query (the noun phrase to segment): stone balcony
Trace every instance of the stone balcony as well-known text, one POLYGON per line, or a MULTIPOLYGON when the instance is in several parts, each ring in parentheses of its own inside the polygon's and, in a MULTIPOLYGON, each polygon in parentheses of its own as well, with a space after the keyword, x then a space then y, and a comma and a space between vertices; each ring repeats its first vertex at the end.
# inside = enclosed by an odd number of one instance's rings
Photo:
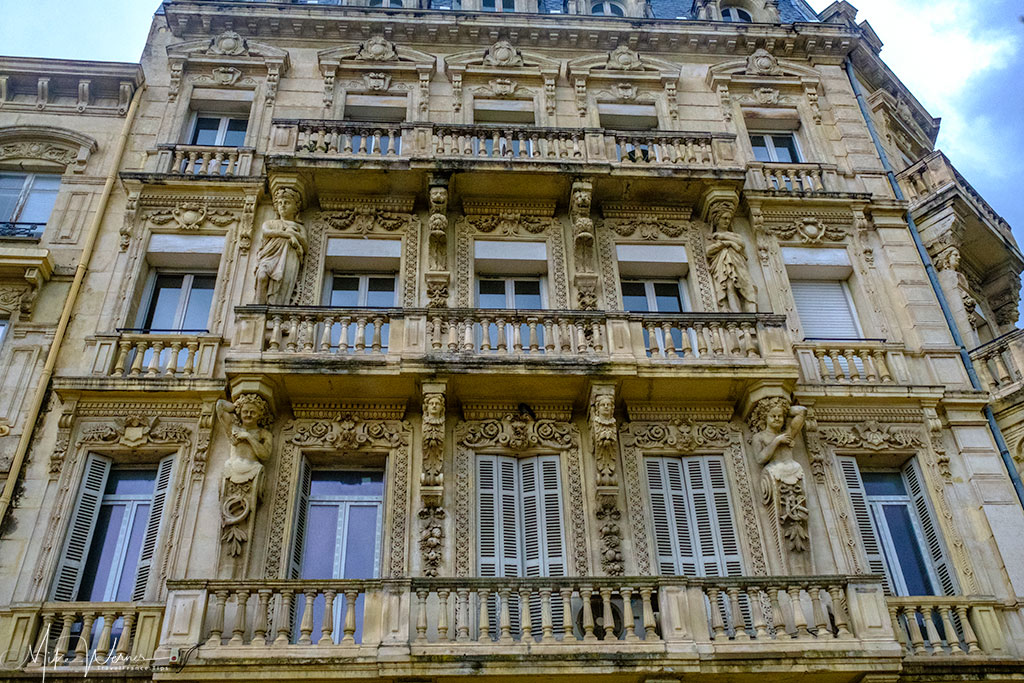
POLYGON ((180 144, 163 144, 158 146, 155 154, 148 165, 146 170, 160 174, 166 174, 198 179, 214 177, 246 177, 258 173, 254 165, 254 147, 207 146, 180 144))
POLYGON ((724 170, 733 170, 739 178, 743 170, 735 161, 735 137, 729 134, 670 131, 618 131, 598 129, 552 128, 521 125, 470 124, 440 124, 427 122, 371 123, 319 120, 275 120, 268 154, 280 165, 345 168, 357 161, 361 168, 419 168, 442 170, 488 169, 562 173, 571 168, 574 172, 643 172, 669 169, 695 177, 712 176, 724 170))
POLYGON ((983 386, 992 393, 994 400, 1002 399, 1018 392, 1024 385, 1024 330, 1017 329, 971 351, 971 357, 983 386))
POLYGON ((805 163, 769 163, 756 162, 747 164, 746 190, 762 192, 769 192, 783 194, 808 195, 842 192, 837 166, 833 164, 805 163))
POLYGON ((867 672, 897 672, 909 663, 968 667, 1015 666, 1022 654, 1014 634, 1021 615, 990 597, 885 597, 879 576, 787 576, 716 578, 652 577, 516 579, 470 578, 335 580, 170 580, 165 603, 22 603, 0 610, 0 666, 28 674, 71 675, 76 671, 129 675, 156 669, 195 680, 251 675, 250 666, 257 662, 268 675, 295 678, 297 666, 310 671, 343 666, 350 672, 376 673, 379 667, 392 667, 396 676, 409 665, 428 666, 431 676, 457 675, 470 660, 477 675, 507 675, 509 665, 528 665, 533 675, 565 676, 564 662, 573 661, 573 675, 631 673, 642 678, 670 666, 678 673, 720 675, 736 665, 783 666, 791 673, 813 673, 825 667, 852 682, 867 672))

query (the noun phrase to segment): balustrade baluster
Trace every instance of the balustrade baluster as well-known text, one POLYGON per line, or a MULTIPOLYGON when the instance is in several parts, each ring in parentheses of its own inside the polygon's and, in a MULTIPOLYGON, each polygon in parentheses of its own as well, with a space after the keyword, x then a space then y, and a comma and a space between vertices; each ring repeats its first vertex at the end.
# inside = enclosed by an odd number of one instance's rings
POLYGON ((340 355, 347 355, 349 347, 348 341, 349 337, 349 327, 351 323, 351 318, 345 316, 340 319, 340 333, 337 353, 340 355))
POLYGON ((318 589, 314 588, 309 588, 304 591, 305 600, 305 604, 299 628, 300 636, 297 642, 300 645, 312 645, 311 635, 313 630, 313 608, 314 602, 318 593, 318 589))
POLYGON ((888 610, 894 634, 904 647, 907 652, 911 652, 911 647, 909 637, 909 631, 904 628, 900 620, 900 615, 902 608, 896 605, 889 605, 888 610))
POLYGON ((314 328, 315 324, 312 316, 308 315, 302 317, 301 331, 302 351, 309 354, 313 351, 315 340, 314 328))
POLYGON ((287 588, 281 590, 281 598, 277 615, 276 628, 277 635, 273 644, 275 647, 279 647, 288 645, 291 639, 292 619, 292 602, 294 593, 293 589, 287 588))
POLYGON ((798 639, 807 639, 811 637, 801 599, 801 586, 790 585, 786 591, 790 599, 790 605, 793 616, 794 630, 793 638, 798 639))
POLYGON ((747 597, 750 605, 752 617, 754 634, 754 638, 758 640, 764 640, 768 639, 767 618, 764 607, 763 594, 760 587, 754 586, 747 591, 747 597))
POLYGON ((657 328, 654 322, 649 321, 644 323, 644 325, 646 332, 646 340, 647 354, 652 357, 656 356, 660 357, 664 356, 664 352, 661 349, 657 339, 656 332, 657 328))
MULTIPOLYGON (((575 334, 575 329, 573 321, 560 318, 557 322, 558 330, 560 353, 563 355, 568 355, 572 353, 575 334)), ((577 353, 579 348, 577 345, 577 353)))
POLYGON ((964 641, 967 645, 967 650, 968 654, 979 654, 982 652, 977 637, 969 620, 968 609, 967 605, 957 605, 955 608, 963 634, 964 641))
POLYGON ((672 337, 673 326, 671 323, 666 321, 661 324, 661 329, 663 334, 665 357, 670 358, 674 358, 678 355, 675 348, 673 336, 672 337))
POLYGON ((34 663, 41 660, 40 659, 44 654, 49 655, 48 650, 48 645, 50 634, 56 615, 51 612, 45 612, 42 616, 42 621, 36 638, 31 661, 34 663))
POLYGON ((75 649, 75 656, 71 664, 77 665, 84 664, 88 656, 89 645, 91 640, 92 628, 95 618, 93 614, 87 612, 83 614, 82 627, 75 649))
POLYGON ((751 639, 746 630, 746 620, 741 605, 739 596, 740 592, 738 587, 726 587, 726 592, 729 598, 733 627, 733 638, 738 641, 751 639))
POLYGON ((182 348, 182 341, 173 341, 170 346, 170 351, 164 374, 166 376, 174 376, 177 371, 177 366, 179 354, 182 348))
POLYGON ((955 628, 951 617, 952 609, 948 606, 939 606, 937 609, 942 622, 943 630, 945 634, 946 641, 950 650, 949 654, 954 655, 959 654, 966 651, 961 643, 959 635, 955 628))
POLYGON ((860 359, 863 370, 863 374, 867 382, 874 383, 878 381, 878 375, 874 361, 869 350, 860 350, 856 352, 857 357, 860 359))
POLYGON ((282 339, 281 315, 276 315, 272 317, 271 332, 268 343, 268 350, 274 352, 279 351, 282 339))
POLYGON ((821 597, 822 588, 820 586, 810 585, 807 590, 812 602, 812 607, 811 614, 814 621, 815 632, 814 635, 819 638, 827 637, 831 637, 831 633, 829 630, 829 622, 821 597))
POLYGON ((879 374, 883 383, 892 383, 893 379, 890 374, 890 372, 886 362, 884 351, 875 351, 873 354, 879 374))
POLYGON ((421 588, 417 590, 416 595, 417 599, 415 612, 416 612, 415 622, 416 636, 415 641, 424 643, 427 639, 428 617, 427 612, 427 601, 429 594, 429 590, 421 588))
POLYGON ((550 318, 545 318, 543 322, 543 327, 545 346, 545 353, 552 356, 556 350, 555 341, 554 343, 556 332, 556 323, 550 318))
POLYGON ((584 355, 588 353, 590 349, 590 345, 586 336, 586 331, 584 327, 583 321, 577 319, 568 323, 574 331, 576 339, 577 353, 584 355))
POLYGON ((510 608, 510 588, 506 585, 502 585, 497 591, 500 599, 499 642, 504 643, 509 643, 513 642, 511 631, 510 608))
POLYGON ((230 594, 228 590, 218 590, 215 595, 215 601, 209 639, 206 643, 206 647, 217 647, 221 646, 224 627, 226 602, 230 594))
POLYGON ((321 646, 329 645, 333 644, 333 634, 335 618, 334 605, 337 592, 328 588, 324 592, 325 599, 324 610, 321 625, 321 636, 317 644, 321 646))
POLYGON ((649 641, 657 639, 657 632, 656 634, 657 623, 654 613, 652 599, 655 590, 650 587, 644 586, 639 589, 642 603, 642 620, 644 631, 644 640, 649 641))
POLYGON ((521 585, 518 590, 520 602, 521 642, 530 642, 533 638, 533 630, 531 602, 532 591, 528 585, 521 585))
POLYGON ((743 336, 743 348, 747 357, 752 358, 759 358, 761 355, 756 334, 756 327, 752 324, 742 324, 741 329, 743 336))
POLYGON ((136 377, 141 375, 144 357, 147 346, 147 341, 141 340, 135 344, 135 355, 132 362, 130 372, 130 376, 136 377))
POLYGON ((551 602, 552 590, 548 587, 541 587, 539 590, 541 605, 541 642, 553 642, 554 640, 551 602))
POLYGON ((350 588, 345 591, 345 615, 344 619, 342 644, 355 644, 354 634, 356 630, 356 603, 360 590, 350 588))
POLYGON ((288 315, 286 322, 288 330, 287 334, 286 351, 290 353, 294 353, 298 350, 299 324, 299 317, 294 315, 288 315))
POLYGON ((853 635, 849 629, 849 620, 843 604, 844 596, 842 588, 838 585, 832 584, 827 589, 831 599, 832 607, 832 611, 836 627, 836 638, 849 638, 853 635))
POLYGON ((730 321, 726 326, 728 332, 725 336, 729 344, 730 354, 733 358, 739 356, 741 350, 738 331, 738 323, 730 321))
POLYGON ((490 591, 486 588, 480 588, 477 592, 477 597, 479 605, 478 628, 478 633, 477 642, 484 643, 491 643, 489 605, 490 591))
POLYGON ((257 594, 258 598, 252 639, 250 641, 250 646, 259 647, 264 647, 266 644, 266 636, 268 628, 267 617, 269 609, 269 602, 273 592, 269 589, 258 589, 257 594))
POLYGON ((330 351, 331 343, 331 337, 334 321, 333 317, 327 315, 322 322, 322 327, 320 336, 319 349, 319 353, 326 353, 330 351))
POLYGON ((513 352, 518 355, 523 351, 522 335, 522 326, 519 320, 517 319, 512 322, 513 348, 513 352))
POLYGON ((492 351, 490 323, 490 318, 485 315, 480 317, 480 353, 488 353, 492 351))
POLYGON ((561 638, 562 642, 569 642, 573 635, 572 614, 571 604, 573 589, 570 587, 563 587, 559 590, 562 600, 561 638))
POLYGON ((725 331, 723 325, 717 321, 710 322, 711 342, 713 349, 713 353, 714 357, 719 358, 723 357, 726 353, 727 346, 724 342, 724 337, 725 331))
POLYGON ((470 592, 468 588, 457 588, 457 594, 458 598, 456 616, 457 635, 456 640, 462 642, 468 642, 470 639, 469 630, 470 620, 469 597, 470 592))
POLYGON ((623 613, 624 639, 627 641, 638 641, 639 637, 636 632, 634 615, 632 605, 632 588, 625 586, 618 590, 623 603, 623 613))
POLYGON ((164 342, 158 340, 153 342, 150 347, 152 351, 147 369, 147 376, 153 377, 159 374, 160 368, 160 356, 164 347, 164 342))
POLYGON ((462 350, 466 352, 473 352, 475 348, 475 326, 472 317, 467 317, 461 324, 463 335, 462 350))
POLYGON ((438 609, 438 619, 437 632, 440 641, 449 641, 449 627, 448 623, 449 611, 448 599, 451 591, 447 588, 442 587, 437 590, 439 604, 438 609))
POLYGON ((366 347, 366 325, 368 321, 365 316, 361 316, 356 319, 357 330, 356 328, 355 342, 354 346, 356 355, 365 353, 366 347))
POLYGON ((719 599, 720 593, 719 587, 713 585, 706 588, 706 592, 710 614, 710 622, 712 633, 712 639, 717 640, 725 640, 727 637, 727 630, 726 625, 723 620, 723 609, 719 599))
POLYGON ((504 354, 508 352, 507 339, 506 320, 502 317, 498 317, 495 322, 497 335, 496 346, 498 354, 504 354))
POLYGON ((176 150, 173 155, 173 159, 170 172, 179 174, 184 173, 186 168, 185 163, 185 155, 183 150, 176 150))
POLYGON ((191 376, 194 372, 197 353, 200 344, 196 341, 188 341, 186 344, 187 351, 185 363, 182 372, 183 376, 191 376))
POLYGON ((232 632, 232 637, 229 642, 228 645, 238 646, 244 644, 244 635, 247 628, 247 607, 248 599, 250 594, 248 590, 243 589, 237 592, 235 596, 237 606, 234 626, 232 632))
POLYGON ((599 639, 606 640, 615 640, 614 627, 614 615, 611 602, 612 590, 610 587, 602 587, 598 589, 602 600, 602 613, 600 625, 602 632, 599 639))
POLYGON ((537 328, 538 320, 532 317, 527 319, 527 323, 529 332, 529 351, 532 355, 538 353, 540 348, 539 343, 539 339, 537 333, 537 328))
POLYGON ((120 661, 124 661, 131 652, 132 632, 134 624, 135 616, 133 612, 128 612, 123 615, 121 634, 118 639, 115 654, 120 661))
POLYGON ((119 352, 116 359, 113 373, 116 376, 124 376, 125 368, 128 354, 132 347, 132 342, 123 340, 118 343, 119 348, 119 352))
POLYGON ((456 321, 450 320, 447 323, 447 347, 449 353, 456 353, 459 349, 459 340, 458 329, 460 324, 456 321))
POLYGON ((846 360, 850 382, 857 382, 861 381, 861 374, 856 362, 859 359, 853 349, 849 349, 840 352, 846 360))
POLYGON ((921 631, 918 619, 919 615, 919 608, 915 606, 905 608, 904 614, 908 627, 912 649, 914 654, 922 655, 927 654, 927 649, 924 642, 924 637, 921 631))
POLYGON ((94 655, 94 661, 102 663, 106 660, 111 648, 111 639, 112 627, 117 614, 111 611, 107 611, 102 614, 102 619, 103 623, 97 643, 94 655))
POLYGON ((230 175, 224 165, 225 153, 221 150, 217 150, 213 156, 212 162, 210 165, 210 173, 213 174, 230 175))
POLYGON ((58 663, 62 663, 66 657, 70 647, 71 630, 75 621, 75 612, 64 612, 62 619, 62 629, 58 637, 55 649, 54 657, 54 661, 58 663))
POLYGON ((929 607, 923 607, 922 613, 927 641, 926 647, 930 646, 932 656, 944 655, 945 652, 935 619, 935 608, 929 607))
POLYGON ((787 634, 785 620, 779 599, 779 595, 781 588, 778 586, 768 586, 767 591, 769 599, 769 606, 772 612, 771 627, 774 634, 774 638, 778 639, 787 634))
POLYGON ((371 347, 373 354, 378 355, 382 353, 383 345, 383 327, 385 320, 383 316, 378 316, 373 319, 373 334, 371 347))

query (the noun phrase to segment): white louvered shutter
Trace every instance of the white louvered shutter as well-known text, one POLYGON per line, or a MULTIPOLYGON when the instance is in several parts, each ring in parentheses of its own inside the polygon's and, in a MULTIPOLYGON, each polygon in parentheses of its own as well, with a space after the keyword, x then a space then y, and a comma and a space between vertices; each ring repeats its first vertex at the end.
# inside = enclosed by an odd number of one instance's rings
POLYGON ((681 463, 678 459, 650 457, 646 459, 648 490, 651 497, 651 506, 659 574, 667 576, 677 575, 696 576, 696 565, 693 556, 681 463))
POLYGON ((153 497, 145 534, 139 558, 132 598, 135 602, 145 600, 147 586, 161 528, 166 499, 172 480, 174 465, 174 456, 167 456, 160 461, 157 470, 153 497))
POLYGON ((77 594, 82 577, 82 573, 89 549, 111 466, 111 460, 91 453, 86 460, 82 481, 68 531, 63 552, 57 567, 51 598, 57 601, 75 601, 77 594))
POLYGON ((497 497, 495 464, 493 456, 479 456, 477 460, 477 528, 478 550, 478 570, 481 577, 498 577, 497 529, 496 504, 497 497))
POLYGON ((916 462, 912 460, 904 467, 903 472, 920 524, 925 541, 927 554, 930 559, 941 588, 943 594, 948 596, 957 594, 957 584, 929 501, 923 483, 923 479, 916 462))
POLYGON ((543 538, 544 568, 544 576, 565 576, 567 567, 564 539, 562 497, 558 456, 542 456, 537 458, 542 508, 542 517, 540 526, 543 538))
POLYGON ((724 458, 720 456, 705 456, 699 458, 703 471, 707 477, 708 487, 712 502, 713 526, 718 535, 717 544, 720 564, 726 576, 743 576, 742 557, 727 478, 724 458))
POLYGON ((526 458, 518 462, 521 476, 521 492, 523 547, 525 577, 543 577, 544 569, 543 544, 543 523, 542 504, 539 477, 539 465, 538 458, 526 458))
POLYGON ((856 523, 865 552, 870 573, 885 576, 884 589, 887 594, 891 594, 891 585, 886 564, 878 534, 868 506, 867 496, 855 457, 849 456, 841 456, 838 460, 846 489, 850 499, 856 523))
POLYGON ((519 476, 517 460, 512 457, 496 456, 498 508, 497 513, 501 522, 497 525, 498 532, 500 559, 500 576, 509 577, 517 577, 522 575, 522 562, 520 534, 525 533, 519 519, 519 476))
POLYGON ((293 542, 289 566, 288 579, 301 579, 302 562, 307 531, 309 508, 309 501, 312 471, 308 461, 303 458, 300 467, 299 485, 295 501, 294 523, 292 536, 293 542))
POLYGON ((844 283, 839 280, 791 280, 790 285, 804 337, 810 339, 858 339, 862 336, 844 283))

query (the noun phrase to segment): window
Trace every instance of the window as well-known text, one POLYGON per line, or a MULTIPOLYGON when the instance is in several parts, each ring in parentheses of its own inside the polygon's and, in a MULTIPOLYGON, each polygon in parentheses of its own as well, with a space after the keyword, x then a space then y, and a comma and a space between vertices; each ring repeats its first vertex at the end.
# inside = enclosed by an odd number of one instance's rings
MULTIPOLYGON (((482 309, 500 309, 539 310, 545 308, 545 295, 542 278, 504 277, 481 277, 478 281, 478 307, 482 309)), ((543 324, 522 322, 518 325, 511 321, 502 321, 500 332, 498 323, 491 323, 485 329, 481 324, 477 331, 478 349, 483 352, 503 353, 510 349, 518 352, 524 350, 539 352, 545 349, 545 336, 543 324)))
POLYGON ((370 0, 368 5, 369 7, 386 8, 402 8, 403 6, 402 0, 370 0))
POLYGON ((791 289, 805 339, 852 340, 864 338, 861 329, 847 282, 843 280, 790 280, 791 289))
POLYGON ((515 0, 482 0, 481 10, 487 12, 515 12, 515 0))
POLYGON ((600 2, 596 2, 591 5, 591 14, 597 16, 616 16, 621 17, 625 16, 625 12, 624 8, 621 4, 605 0, 600 2))
POLYGON ((749 12, 743 9, 735 7, 724 7, 722 10, 722 15, 723 21, 739 23, 751 23, 753 20, 749 12))
POLYGON ((631 312, 651 312, 678 313, 688 310, 683 280, 622 280, 622 293, 624 310, 631 312))
POLYGON ((956 584, 923 483, 921 472, 913 460, 898 470, 860 470, 855 457, 840 457, 839 461, 871 572, 886 576, 886 590, 901 596, 926 595, 951 595, 956 593, 956 584))
POLYGON ((170 486, 174 457, 163 458, 155 469, 115 468, 109 459, 91 453, 87 458, 83 479, 53 586, 52 599, 60 601, 137 601, 145 599, 150 567, 154 559, 165 500, 170 486))
POLYGON ((670 576, 737 576, 742 574, 742 561, 726 476, 724 459, 720 456, 693 456, 684 458, 664 457, 649 457, 645 459, 653 520, 659 573, 670 576))
POLYGON ((140 329, 145 332, 207 332, 216 278, 215 273, 180 273, 157 271, 152 278, 146 305, 141 310, 140 329))
POLYGON ((795 137, 792 133, 757 133, 751 132, 750 139, 756 161, 767 163, 773 162, 784 163, 802 163, 802 158, 795 137))
MULTIPOLYGON (((396 306, 397 286, 396 275, 390 273, 362 274, 333 273, 325 292, 325 305, 346 308, 388 308, 396 306)), ((360 331, 358 324, 353 320, 347 325, 344 321, 332 324, 331 337, 331 346, 337 349, 342 340, 343 328, 346 348, 357 348, 359 343, 371 348, 379 348, 386 352, 389 342, 389 323, 380 323, 379 338, 375 338, 378 330, 371 321, 367 323, 363 331, 364 338, 360 340, 356 338, 360 331)))
POLYGON ((239 147, 244 145, 248 122, 246 118, 199 113, 195 117, 189 137, 189 144, 205 146, 216 146, 239 147))
POLYGON ((9 324, 9 320, 0 318, 0 344, 1 346, 6 336, 9 324))
MULTIPOLYGON (((291 558, 290 577, 294 579, 363 579, 379 577, 381 548, 381 528, 384 490, 384 473, 380 470, 358 470, 338 471, 314 470, 307 461, 303 461, 296 510, 294 540, 291 558)), ((333 635, 336 643, 341 639, 346 596, 339 595, 335 598, 333 635)), ((313 605, 313 643, 319 641, 326 599, 319 595, 313 605)), ((361 594, 356 601, 357 624, 355 638, 361 640, 363 598, 361 594)), ((296 623, 301 622, 305 604, 301 602, 296 605, 296 623)))
POLYGON ((43 230, 51 214, 59 188, 61 176, 57 174, 27 173, 0 173, 0 236, 10 236, 39 237, 43 230))

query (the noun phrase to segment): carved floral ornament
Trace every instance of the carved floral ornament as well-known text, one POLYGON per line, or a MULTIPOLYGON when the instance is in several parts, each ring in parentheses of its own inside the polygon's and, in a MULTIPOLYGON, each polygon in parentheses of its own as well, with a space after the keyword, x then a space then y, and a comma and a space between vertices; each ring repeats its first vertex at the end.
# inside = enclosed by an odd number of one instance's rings
POLYGON ((820 244, 824 242, 843 242, 849 234, 846 229, 824 221, 817 217, 804 217, 785 224, 766 222, 762 229, 781 240, 790 241, 799 241, 806 244, 820 244))
POLYGON ((820 428, 821 439, 834 447, 880 451, 895 449, 911 449, 923 446, 925 442, 920 429, 913 427, 894 425, 883 425, 875 420, 866 420, 865 422, 848 427, 831 426, 820 428))
POLYGON ((237 214, 232 211, 214 208, 202 202, 184 201, 172 207, 164 207, 151 211, 144 215, 144 219, 156 225, 164 226, 174 223, 177 228, 184 231, 197 231, 207 226, 208 224, 219 228, 223 228, 238 220, 237 214))
POLYGON ((329 211, 320 211, 314 219, 330 230, 350 232, 361 235, 366 235, 372 233, 392 233, 403 230, 408 227, 412 218, 408 213, 397 212, 377 207, 359 206, 329 211))
POLYGON ((544 233, 555 224, 555 219, 548 217, 531 215, 512 210, 491 214, 466 216, 463 220, 474 230, 481 233, 505 236, 513 236, 525 234, 538 235, 544 233))
POLYGON ((138 413, 103 424, 86 426, 80 430, 78 444, 114 444, 135 450, 144 446, 188 443, 192 436, 192 429, 184 425, 173 423, 162 423, 160 418, 138 413))
POLYGON ((22 125, 0 128, 0 161, 13 162, 24 160, 47 162, 67 167, 74 173, 84 172, 91 154, 97 150, 97 142, 92 138, 67 129, 50 126, 22 125))

